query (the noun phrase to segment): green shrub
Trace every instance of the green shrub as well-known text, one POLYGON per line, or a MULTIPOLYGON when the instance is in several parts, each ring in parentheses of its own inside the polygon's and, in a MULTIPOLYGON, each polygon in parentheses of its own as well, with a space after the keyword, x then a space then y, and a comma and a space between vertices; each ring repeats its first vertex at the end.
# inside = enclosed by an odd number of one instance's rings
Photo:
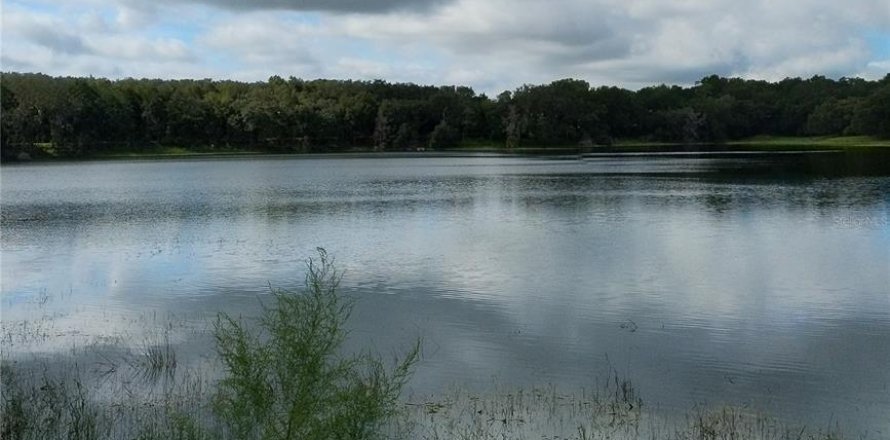
POLYGON ((224 314, 216 322, 215 335, 226 375, 220 383, 214 407, 227 435, 241 439, 362 439, 379 437, 385 425, 397 412, 399 395, 418 358, 419 343, 390 370, 379 358, 368 354, 346 356, 341 351, 347 332, 343 325, 350 315, 354 303, 338 294, 340 275, 324 250, 319 248, 317 261, 309 259, 304 292, 273 290, 274 304, 266 309, 254 332, 242 322, 224 314))

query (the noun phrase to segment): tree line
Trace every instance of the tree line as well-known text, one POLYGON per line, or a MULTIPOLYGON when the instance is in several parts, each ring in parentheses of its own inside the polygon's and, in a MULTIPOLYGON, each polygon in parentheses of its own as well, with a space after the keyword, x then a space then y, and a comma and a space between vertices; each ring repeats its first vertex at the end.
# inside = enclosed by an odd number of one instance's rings
POLYGON ((161 146, 213 149, 235 148, 275 152, 339 151, 356 148, 383 150, 448 149, 467 143, 512 148, 527 146, 609 145, 616 139, 686 143, 717 143, 760 135, 787 136, 816 135, 867 135, 890 139, 890 74, 876 81, 853 78, 789 78, 776 82, 707 76, 690 87, 659 85, 633 91, 615 87, 593 87, 584 80, 564 79, 544 85, 526 85, 491 98, 462 86, 432 86, 374 81, 284 79, 275 75, 264 82, 245 83, 235 81, 77 78, 28 73, 1 73, 0 78, 0 126, 3 151, 28 151, 51 147, 56 155, 73 157, 135 148, 146 150, 161 146))

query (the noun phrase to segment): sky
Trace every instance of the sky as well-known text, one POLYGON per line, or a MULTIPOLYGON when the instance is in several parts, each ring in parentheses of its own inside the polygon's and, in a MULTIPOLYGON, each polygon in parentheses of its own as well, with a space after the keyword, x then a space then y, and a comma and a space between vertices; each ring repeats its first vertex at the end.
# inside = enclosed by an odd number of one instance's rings
POLYGON ((467 85, 479 92, 493 93, 565 78, 585 79, 593 85, 613 85, 633 89, 661 83, 689 85, 709 74, 768 80, 811 76, 880 78, 890 72, 890 0, 461 0, 3 0, 0 65, 3 71, 40 72, 52 75, 122 78, 203 78, 263 81, 276 74, 281 77, 355 79, 443 85, 467 85))

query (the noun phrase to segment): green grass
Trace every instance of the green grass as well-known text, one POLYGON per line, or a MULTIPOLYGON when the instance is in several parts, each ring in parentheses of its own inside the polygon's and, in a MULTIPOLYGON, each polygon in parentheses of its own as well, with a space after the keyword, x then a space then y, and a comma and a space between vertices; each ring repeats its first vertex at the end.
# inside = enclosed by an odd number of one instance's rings
MULTIPOLYGON (((734 150, 783 151, 812 150, 859 149, 876 148, 890 148, 890 139, 881 139, 869 136, 845 136, 791 137, 757 136, 750 138, 730 141, 723 143, 704 142, 688 144, 677 142, 667 142, 638 139, 616 139, 612 146, 595 146, 585 147, 585 151, 596 151, 605 149, 611 151, 631 150, 638 151, 663 150, 672 148, 712 150, 715 146, 734 150)), ((527 153, 565 152, 569 153, 579 151, 580 147, 572 144, 556 145, 538 145, 524 144, 519 147, 509 151, 520 154, 527 153)), ((484 141, 472 141, 463 143, 454 150, 463 151, 488 151, 507 152, 503 145, 484 141)))
POLYGON ((260 154, 260 152, 243 149, 231 148, 189 148, 177 146, 160 146, 162 147, 134 149, 129 150, 123 149, 90 155, 89 158, 102 159, 151 158, 209 156, 234 155, 241 155, 260 154))
POLYGON ((652 141, 641 139, 615 139, 612 146, 616 148, 637 147, 660 147, 683 146, 683 143, 655 141, 652 141))
POLYGON ((52 143, 36 143, 30 152, 31 160, 38 161, 98 160, 129 159, 149 159, 172 158, 202 157, 263 154, 263 151, 242 148, 224 147, 187 147, 171 145, 163 146, 146 146, 138 147, 112 146, 100 152, 90 153, 75 157, 66 156, 60 152, 59 148, 52 143))
POLYGON ((869 136, 830 136, 808 137, 781 137, 760 136, 742 140, 728 142, 727 144, 733 146, 744 146, 757 147, 766 149, 801 148, 824 149, 867 148, 880 147, 890 147, 890 140, 886 139, 881 139, 869 136))
MULTIPOLYGON (((808 137, 802 136, 794 137, 757 136, 745 139, 728 141, 720 145, 736 150, 757 150, 772 151, 812 149, 816 150, 861 148, 890 147, 890 140, 877 138, 869 136, 830 136, 808 137)), ((681 143, 654 142, 630 139, 623 139, 615 141, 614 148, 658 148, 699 146, 704 149, 714 147, 714 143, 700 143, 689 145, 685 145, 681 143)))

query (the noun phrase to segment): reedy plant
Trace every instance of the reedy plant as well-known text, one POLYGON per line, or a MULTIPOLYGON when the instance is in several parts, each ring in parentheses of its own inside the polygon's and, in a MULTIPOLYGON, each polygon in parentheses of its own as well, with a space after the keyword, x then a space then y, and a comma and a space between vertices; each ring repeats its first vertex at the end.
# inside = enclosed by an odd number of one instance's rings
POLYGON ((419 356, 419 342, 390 369, 379 357, 369 354, 348 355, 342 354, 342 345, 348 333, 344 325, 352 312, 353 302, 338 293, 341 276, 323 248, 319 248, 317 260, 309 259, 304 291, 298 293, 282 289, 273 290, 273 305, 266 307, 254 331, 241 321, 225 314, 219 316, 214 329, 219 353, 226 374, 220 383, 215 402, 215 410, 227 435, 241 439, 366 439, 381 436, 385 425, 399 411, 398 398, 419 356))

